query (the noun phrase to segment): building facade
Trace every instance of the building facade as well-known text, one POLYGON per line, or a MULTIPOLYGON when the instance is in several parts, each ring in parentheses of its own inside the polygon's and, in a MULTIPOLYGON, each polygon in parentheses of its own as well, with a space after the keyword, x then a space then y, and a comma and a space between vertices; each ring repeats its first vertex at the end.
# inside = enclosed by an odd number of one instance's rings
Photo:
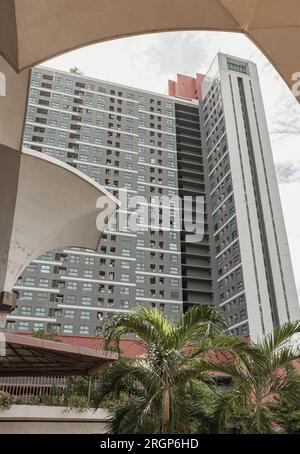
POLYGON ((19 306, 8 318, 8 328, 19 331, 56 330, 65 334, 93 335, 96 327, 106 314, 127 311, 140 306, 155 307, 165 312, 173 321, 192 304, 211 304, 221 308, 232 333, 257 338, 277 324, 300 318, 300 314, 269 139, 256 68, 253 63, 219 53, 207 76, 198 75, 193 84, 190 78, 180 80, 183 88, 170 82, 170 97, 98 80, 81 75, 39 67, 33 69, 24 141, 24 146, 58 158, 88 175, 118 197, 130 201, 121 205, 117 221, 135 219, 136 230, 126 224, 116 229, 111 222, 97 252, 72 248, 47 253, 29 265, 16 282, 15 289, 19 294, 19 306), (198 242, 183 226, 183 207, 192 224, 200 214, 203 234, 198 242), (164 204, 176 196, 184 200, 183 206, 170 205, 170 228, 163 228, 164 204), (140 209, 153 199, 155 203, 135 216, 133 199, 140 209), (158 228, 152 228, 151 218, 157 214, 158 228), (204 201, 195 208, 193 200, 195 196, 204 201), (180 93, 189 93, 190 99, 182 98, 180 93), (190 86, 184 89, 185 80, 190 86))

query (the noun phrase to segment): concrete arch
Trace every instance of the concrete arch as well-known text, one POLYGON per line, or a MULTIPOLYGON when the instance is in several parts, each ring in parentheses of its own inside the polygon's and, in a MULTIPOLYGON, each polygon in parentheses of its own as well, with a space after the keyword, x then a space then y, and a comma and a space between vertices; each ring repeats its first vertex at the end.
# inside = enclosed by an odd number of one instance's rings
MULTIPOLYGON (((105 219, 110 217, 118 206, 118 201, 106 190, 79 171, 58 160, 35 151, 24 148, 21 154, 10 149, 10 157, 15 154, 20 158, 16 199, 9 246, 0 250, 0 289, 10 292, 18 276, 29 263, 44 252, 62 247, 76 246, 96 250, 105 227, 105 219), (102 208, 98 209, 96 204, 99 197, 103 198, 102 208), (95 222, 100 212, 103 213, 101 224, 95 222)), ((5 179, 9 169, 5 167, 0 170, 1 179, 5 179)))
POLYGON ((0 51, 3 56, 18 73, 50 58, 87 45, 112 39, 141 34, 166 31, 185 30, 211 30, 243 33, 253 41, 273 64, 290 88, 293 84, 292 74, 299 71, 300 51, 300 5, 298 0, 204 0, 84 0, 32 0, 0 0, 0 51))

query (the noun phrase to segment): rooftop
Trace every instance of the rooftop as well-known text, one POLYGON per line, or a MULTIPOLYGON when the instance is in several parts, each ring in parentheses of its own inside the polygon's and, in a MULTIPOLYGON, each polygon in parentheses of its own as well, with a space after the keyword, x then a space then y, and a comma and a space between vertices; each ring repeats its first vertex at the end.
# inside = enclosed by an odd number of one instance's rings
POLYGON ((5 356, 0 356, 0 376, 4 377, 23 376, 78 376, 91 375, 100 368, 119 358, 117 353, 107 352, 99 348, 94 348, 61 342, 52 341, 36 338, 29 336, 5 332, 5 356))

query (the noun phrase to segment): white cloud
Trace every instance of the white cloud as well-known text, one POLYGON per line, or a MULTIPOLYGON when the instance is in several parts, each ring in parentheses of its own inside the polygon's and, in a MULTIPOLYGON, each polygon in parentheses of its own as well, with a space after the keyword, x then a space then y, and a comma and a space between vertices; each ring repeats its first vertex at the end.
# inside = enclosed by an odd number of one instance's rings
POLYGON ((279 183, 283 184, 288 183, 295 182, 300 180, 300 161, 296 162, 290 161, 291 162, 286 162, 280 163, 276 165, 276 171, 279 183))

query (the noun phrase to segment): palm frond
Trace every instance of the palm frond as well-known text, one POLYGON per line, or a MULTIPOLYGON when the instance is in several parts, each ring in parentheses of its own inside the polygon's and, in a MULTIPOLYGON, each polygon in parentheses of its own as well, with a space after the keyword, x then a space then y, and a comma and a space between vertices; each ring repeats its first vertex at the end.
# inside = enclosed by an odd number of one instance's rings
POLYGON ((145 367, 145 364, 138 360, 120 360, 113 364, 103 373, 101 379, 98 384, 96 391, 95 403, 97 407, 109 396, 119 396, 121 392, 125 392, 128 394, 134 394, 136 389, 138 389, 138 385, 143 387, 149 395, 156 393, 158 390, 160 385, 159 381, 159 377, 156 376, 151 369, 145 367))
POLYGON ((275 327, 273 331, 264 337, 262 341, 259 344, 264 351, 270 354, 276 350, 286 346, 292 335, 300 332, 300 321, 296 321, 294 322, 286 323, 279 327, 275 327))
POLYGON ((117 434, 159 433, 160 427, 160 411, 153 411, 147 400, 143 397, 135 397, 121 404, 116 410, 108 425, 108 433, 117 434))
POLYGON ((114 348, 119 345, 119 342, 121 337, 127 334, 133 334, 137 336, 145 342, 145 345, 154 344, 159 345, 161 342, 170 325, 167 319, 160 315, 160 312, 152 309, 143 308, 139 308, 134 311, 128 313, 124 313, 109 317, 106 318, 97 330, 97 335, 104 337, 104 348, 109 349, 112 345, 114 348))
POLYGON ((209 306, 195 305, 186 313, 181 316, 176 322, 174 335, 176 336, 177 348, 181 348, 185 346, 193 340, 196 341, 201 339, 206 336, 211 336, 226 329, 226 325, 224 319, 219 311, 209 306))
POLYGON ((278 376, 278 380, 274 381, 272 385, 271 391, 275 395, 280 396, 285 399, 291 403, 295 403, 300 404, 300 376, 298 371, 292 367, 288 367, 278 376))
POLYGON ((197 344, 194 349, 190 356, 195 357, 202 355, 208 352, 212 352, 220 350, 228 353, 229 352, 233 355, 237 356, 242 359, 245 358, 250 358, 258 363, 263 360, 263 356, 259 349, 253 343, 241 338, 231 335, 223 334, 219 334, 211 338, 203 339, 201 343, 197 344))

